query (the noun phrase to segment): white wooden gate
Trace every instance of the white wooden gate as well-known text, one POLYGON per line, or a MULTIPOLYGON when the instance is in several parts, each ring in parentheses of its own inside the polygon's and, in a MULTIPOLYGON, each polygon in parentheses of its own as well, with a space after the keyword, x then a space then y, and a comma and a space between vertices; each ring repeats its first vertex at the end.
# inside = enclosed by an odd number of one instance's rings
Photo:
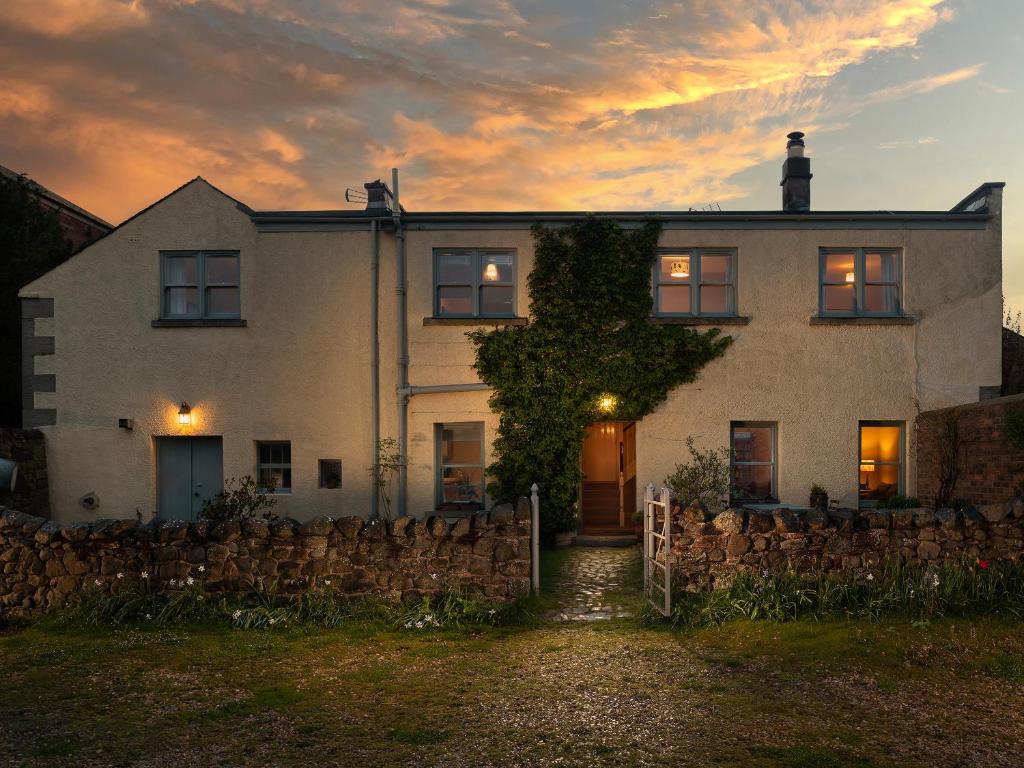
POLYGON ((656 497, 656 489, 653 483, 645 489, 644 512, 643 562, 644 592, 646 597, 656 609, 666 616, 671 615, 671 530, 672 526, 669 488, 663 487, 656 497))

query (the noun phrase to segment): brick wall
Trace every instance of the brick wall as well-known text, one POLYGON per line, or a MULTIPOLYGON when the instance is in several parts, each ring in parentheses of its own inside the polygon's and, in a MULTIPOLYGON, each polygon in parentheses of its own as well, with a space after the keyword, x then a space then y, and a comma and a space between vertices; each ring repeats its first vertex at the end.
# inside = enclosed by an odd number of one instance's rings
POLYGON ((1016 447, 1006 438, 1004 425, 1007 409, 1024 407, 1024 395, 1014 395, 956 407, 924 412, 916 419, 917 455, 917 495, 924 504, 935 505, 938 496, 941 460, 944 445, 949 441, 944 437, 949 421, 955 422, 960 441, 960 449, 957 454, 957 481, 949 498, 965 500, 974 505, 1003 503, 1013 498, 1024 483, 1024 450, 1016 447))
POLYGON ((39 517, 50 517, 48 482, 44 434, 38 430, 0 429, 0 458, 18 462, 18 479, 13 493, 5 489, 0 490, 0 505, 20 510, 39 517))

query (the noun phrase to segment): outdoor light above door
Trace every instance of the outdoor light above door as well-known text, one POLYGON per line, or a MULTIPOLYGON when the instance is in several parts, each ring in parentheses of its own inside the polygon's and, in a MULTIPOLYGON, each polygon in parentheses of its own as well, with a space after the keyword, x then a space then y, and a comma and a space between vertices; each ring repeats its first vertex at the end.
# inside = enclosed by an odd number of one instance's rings
POLYGON ((178 425, 187 426, 191 424, 191 408, 188 403, 183 401, 178 412, 178 425))
POLYGON ((608 394, 603 394, 598 400, 598 409, 605 413, 610 413, 614 411, 617 405, 617 399, 614 395, 608 394))
POLYGON ((684 279, 690 277, 690 270, 689 257, 686 257, 671 261, 670 277, 684 279))

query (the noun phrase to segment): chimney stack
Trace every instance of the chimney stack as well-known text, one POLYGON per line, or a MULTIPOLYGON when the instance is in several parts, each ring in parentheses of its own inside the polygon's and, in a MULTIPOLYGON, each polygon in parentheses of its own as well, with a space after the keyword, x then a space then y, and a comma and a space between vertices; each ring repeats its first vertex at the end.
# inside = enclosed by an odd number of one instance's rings
POLYGON ((385 183, 378 179, 364 184, 367 196, 366 211, 376 210, 374 211, 392 210, 393 204, 393 197, 391 191, 385 183))
POLYGON ((787 134, 787 158, 783 165, 783 177, 781 183, 783 195, 783 211, 788 212, 806 212, 810 210, 810 181, 812 177, 810 170, 810 159, 804 156, 804 133, 797 131, 787 134))

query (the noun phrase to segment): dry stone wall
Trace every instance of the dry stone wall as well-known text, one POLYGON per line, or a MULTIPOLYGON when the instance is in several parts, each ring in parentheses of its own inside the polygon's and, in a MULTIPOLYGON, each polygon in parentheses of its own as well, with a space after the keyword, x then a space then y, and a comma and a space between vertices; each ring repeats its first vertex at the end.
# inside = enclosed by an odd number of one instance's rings
POLYGON ((530 502, 522 498, 517 506, 505 505, 450 524, 440 517, 367 522, 358 517, 320 517, 302 524, 288 518, 269 523, 261 520, 230 521, 211 528, 205 523, 169 522, 143 525, 135 520, 103 520, 65 525, 10 510, 0 511, 0 611, 12 615, 28 615, 64 606, 84 590, 94 589, 96 581, 112 592, 138 582, 143 573, 157 589, 173 589, 172 580, 202 579, 204 589, 213 594, 243 594, 274 585, 280 594, 298 594, 316 585, 354 597, 377 595, 397 601, 435 594, 448 587, 472 590, 494 600, 507 600, 528 593, 530 584, 530 502))
POLYGON ((713 517, 698 506, 673 510, 673 558, 677 572, 689 586, 704 586, 744 571, 780 571, 789 569, 810 573, 845 571, 867 574, 888 560, 925 564, 953 560, 1016 560, 1024 557, 1024 501, 985 505, 962 513, 948 509, 859 510, 835 509, 826 511, 777 509, 770 512, 740 508, 729 509, 713 517))

